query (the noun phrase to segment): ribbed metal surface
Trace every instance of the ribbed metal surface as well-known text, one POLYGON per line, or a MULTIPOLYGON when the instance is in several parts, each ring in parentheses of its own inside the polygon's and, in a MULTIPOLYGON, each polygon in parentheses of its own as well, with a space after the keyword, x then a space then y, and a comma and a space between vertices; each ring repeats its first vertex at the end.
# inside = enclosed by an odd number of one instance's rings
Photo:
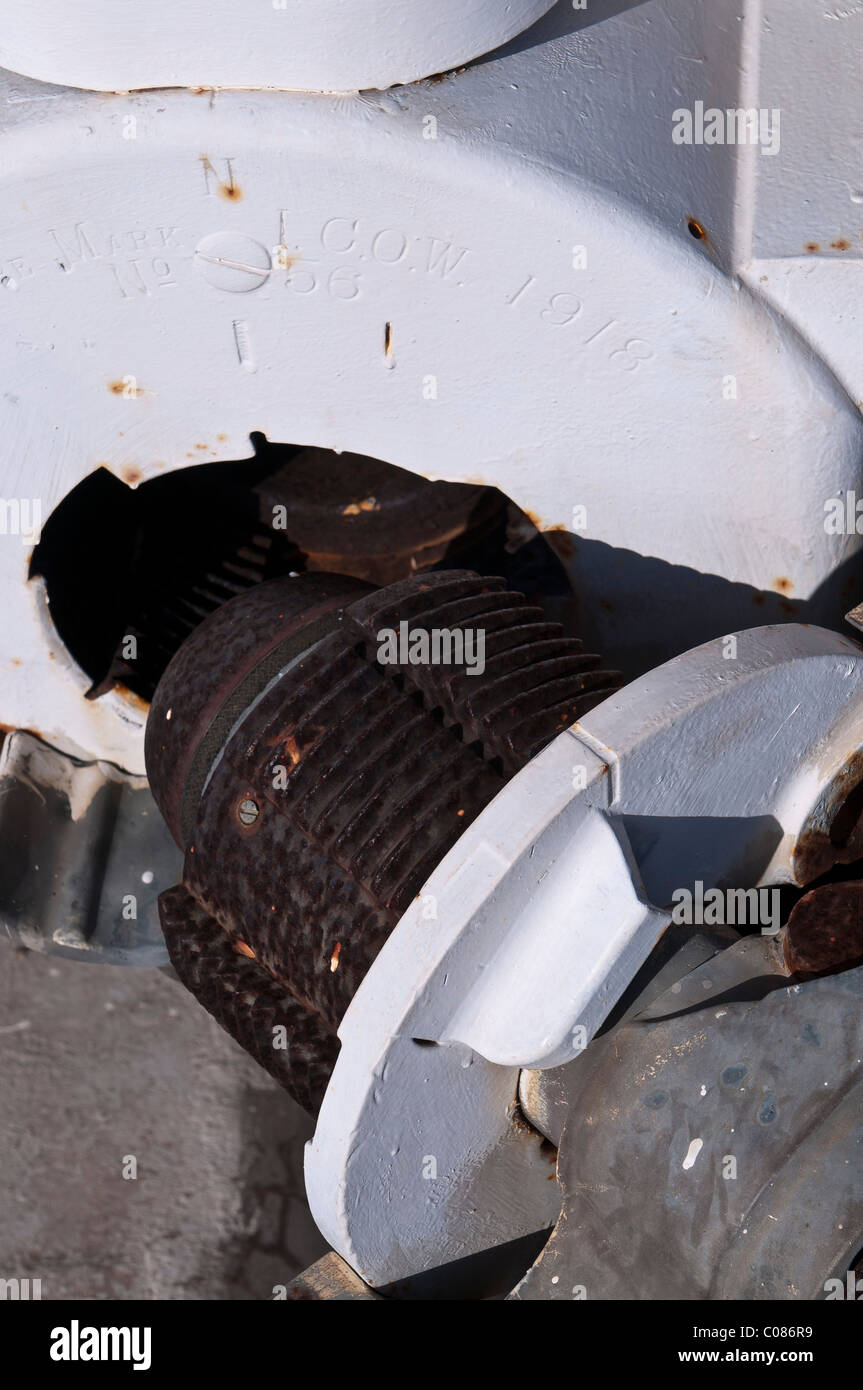
POLYGON ((215 921, 201 907, 183 884, 162 894, 160 904, 163 927, 173 966, 182 982, 217 1021, 308 1111, 318 1110, 338 1052, 338 1041, 310 1012, 251 958, 241 953, 215 921))
MULTIPOLYGON (((231 938, 240 938, 253 950, 257 963, 323 1022, 334 1031, 372 961, 403 912, 457 838, 518 770, 553 737, 618 687, 618 678, 521 598, 505 590, 503 581, 463 572, 441 572, 407 580, 364 595, 345 606, 330 630, 259 697, 252 712, 235 730, 212 770, 188 844, 185 880, 201 905, 231 938), (408 621, 411 632, 468 628, 485 633, 485 670, 471 675, 464 666, 379 664, 379 632, 408 621), (237 811, 246 799, 258 809, 252 824, 244 824, 237 811)), ((283 590, 295 615, 306 578, 264 586, 260 599, 271 606, 283 590)), ((170 671, 153 711, 184 698, 170 671)), ((210 622, 231 625, 232 604, 210 622)))
POLYGON ((178 844, 186 848, 180 824, 180 807, 197 751, 216 720, 251 674, 260 671, 270 653, 329 613, 335 624, 340 609, 367 590, 359 581, 340 576, 312 575, 295 580, 269 583, 243 594, 200 624, 172 660, 153 697, 145 735, 146 764, 152 792, 178 844))
POLYGON ((118 683, 126 684, 144 699, 151 699, 157 685, 171 659, 196 628, 225 603, 268 580, 301 568, 302 558, 295 545, 278 533, 242 521, 226 527, 224 521, 197 565, 184 563, 182 558, 164 566, 163 584, 153 586, 130 608, 123 633, 104 678, 89 691, 89 698, 97 698, 118 683), (124 654, 130 636, 135 641, 137 652, 130 660, 124 654))

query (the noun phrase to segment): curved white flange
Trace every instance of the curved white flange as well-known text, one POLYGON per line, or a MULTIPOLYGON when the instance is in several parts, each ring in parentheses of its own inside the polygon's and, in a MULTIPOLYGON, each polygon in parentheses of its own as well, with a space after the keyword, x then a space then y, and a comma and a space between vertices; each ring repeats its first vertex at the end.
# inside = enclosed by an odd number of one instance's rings
POLYGON ((314 1217, 330 1242, 370 1285, 382 1286, 544 1227, 556 1200, 535 1136, 514 1120, 512 1108, 519 1069, 559 1066, 575 1057, 610 1011, 670 920, 668 914, 644 902, 643 878, 670 904, 672 891, 698 878, 707 886, 753 887, 795 880, 795 847, 863 743, 863 647, 820 628, 787 626, 756 629, 698 647, 633 683, 558 738, 507 785, 454 846, 401 919, 356 994, 339 1031, 342 1047, 306 1157, 307 1192, 314 1217))
POLYGON ((590 753, 590 790, 583 796, 572 795, 573 741, 563 734, 526 768, 464 834, 400 921, 362 985, 338 1030, 343 1046, 307 1153, 306 1178, 311 1211, 330 1242, 371 1285, 386 1284, 542 1228, 556 1219, 559 1196, 539 1140, 513 1113, 520 1065, 560 1064, 580 1049, 666 925, 666 917, 639 901, 633 884, 638 874, 613 828, 593 807, 606 805, 609 783, 606 764, 590 753), (586 884, 583 855, 600 859, 607 871, 586 884))
POLYGON ((35 9, 30 0, 0 0, 0 66, 48 82, 103 91, 179 86, 195 87, 280 88, 327 92, 390 87, 451 69, 491 51, 528 27, 554 6, 555 0, 435 0, 432 7, 424 0, 189 0, 139 0, 133 5, 116 4, 115 0, 46 0, 35 9))

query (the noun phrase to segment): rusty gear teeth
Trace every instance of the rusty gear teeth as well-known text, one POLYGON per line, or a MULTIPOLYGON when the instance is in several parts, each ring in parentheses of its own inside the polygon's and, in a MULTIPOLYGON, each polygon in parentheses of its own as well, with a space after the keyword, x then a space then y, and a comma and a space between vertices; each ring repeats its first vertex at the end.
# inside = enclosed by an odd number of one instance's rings
POLYGON ((182 884, 164 892, 160 899, 161 918, 171 959, 180 980, 217 1021, 308 1111, 317 1112, 338 1053, 338 1040, 322 1026, 322 1022, 250 958, 238 956, 228 937, 182 884))
POLYGON ((155 695, 147 736, 148 769, 155 795, 175 830, 189 820, 185 877, 192 928, 200 956, 207 932, 247 943, 257 959, 251 962, 217 952, 221 994, 206 986, 202 968, 190 971, 182 924, 182 900, 170 897, 166 935, 174 964, 199 999, 251 1051, 225 980, 242 974, 248 994, 249 965, 309 1013, 300 1061, 279 1079, 306 1105, 315 1089, 308 1079, 333 1065, 325 1046, 309 1062, 314 1035, 329 1042, 364 975, 399 918, 451 846, 511 777, 559 733, 618 687, 620 679, 517 594, 506 592, 503 580, 453 570, 420 576, 374 591, 334 576, 303 576, 262 586, 257 599, 270 624, 253 620, 240 640, 242 673, 213 700, 217 653, 251 615, 255 594, 227 604, 199 628, 169 668, 155 695), (377 661, 379 633, 407 621, 411 632, 476 628, 485 634, 485 667, 480 675, 454 665, 382 665, 377 661), (261 812, 245 825, 237 809, 248 798, 261 812), (188 783, 192 784, 195 819, 191 821, 188 783))

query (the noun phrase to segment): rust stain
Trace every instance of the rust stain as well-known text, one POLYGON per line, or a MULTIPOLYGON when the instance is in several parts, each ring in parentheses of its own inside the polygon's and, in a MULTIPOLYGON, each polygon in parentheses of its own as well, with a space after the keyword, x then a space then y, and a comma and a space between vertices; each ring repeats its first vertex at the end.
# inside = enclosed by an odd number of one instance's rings
POLYGON ((805 243, 804 250, 809 254, 817 254, 820 250, 820 243, 813 241, 805 243))
POLYGON ((137 398, 145 394, 145 388, 137 386, 132 386, 127 382, 122 379, 119 379, 108 382, 108 389, 112 394, 126 398, 126 399, 137 398))
POLYGON ((302 755, 301 751, 294 736, 290 734, 284 741, 283 745, 286 759, 293 768, 300 762, 302 755))
MULTIPOLYGON (((241 188, 233 179, 230 162, 228 160, 229 176, 229 181, 219 181, 217 189, 219 196, 229 201, 240 201, 243 196, 241 188)), ((216 176, 217 172, 207 154, 203 154, 198 157, 206 173, 216 176)), ((210 89, 199 89, 205 91, 210 89)))
POLYGON ((254 951, 248 944, 241 940, 237 940, 232 943, 234 952, 245 957, 256 959, 256 955, 254 951))
POLYGON ((122 470, 122 477, 125 482, 131 486, 135 486, 142 481, 143 476, 140 470, 132 465, 122 470))
POLYGON ((773 580, 773 586, 776 591, 782 593, 787 593, 791 591, 793 587, 793 582, 785 576, 780 576, 773 580))
POLYGON ((785 967, 794 975, 809 977, 849 969, 863 962, 863 884, 856 881, 823 885, 807 894, 794 906, 788 921, 784 945, 785 967))
POLYGON ((291 252, 284 244, 280 244, 276 249, 275 261, 277 267, 284 270, 288 270, 301 259, 301 254, 299 251, 295 252, 291 252))
POLYGON ((837 864, 852 863, 863 855, 863 815, 861 811, 861 794, 863 790, 863 750, 857 750, 851 756, 831 784, 822 804, 811 815, 797 840, 792 858, 795 881, 800 884, 810 883, 837 864))
POLYGON ((358 515, 363 512, 367 512, 379 510, 380 505, 374 497, 368 497, 357 503, 352 503, 342 508, 342 514, 346 516, 358 515))
MULTIPOLYGON (((509 1117, 511 1128, 516 1132, 531 1136, 537 1139, 541 1138, 535 1129, 527 1120, 517 1100, 509 1109, 509 1117)), ((540 1140, 540 1149, 544 1143, 549 1142, 544 1140, 540 1140)))
POLYGON ((557 522, 546 525, 539 514, 524 507, 520 509, 522 513, 545 539, 552 550, 564 560, 571 559, 577 554, 578 546, 575 538, 565 523, 557 522))
POLYGON ((578 546, 573 536, 564 527, 554 529, 541 533, 548 538, 548 544, 557 555, 563 560, 568 560, 574 558, 578 551, 578 546))
POLYGON ((850 242, 845 238, 839 238, 831 243, 831 248, 838 251, 846 251, 850 249, 850 242))
POLYGON ((697 219, 690 216, 687 220, 687 228, 691 236, 698 241, 706 241, 709 239, 707 231, 703 224, 697 219))
POLYGON ((225 442, 228 438, 227 434, 223 433, 219 433, 216 437, 219 442, 225 442))
POLYGON ((122 683, 117 683, 114 688, 115 692, 128 704, 137 711, 145 715, 149 713, 150 703, 138 695, 122 683))
POLYGON ((336 943, 331 956, 329 969, 332 974, 338 969, 341 947, 341 943, 336 943))
POLYGON ((432 75, 425 79, 428 84, 433 85, 437 85, 465 72, 467 70, 465 66, 461 66, 432 75))

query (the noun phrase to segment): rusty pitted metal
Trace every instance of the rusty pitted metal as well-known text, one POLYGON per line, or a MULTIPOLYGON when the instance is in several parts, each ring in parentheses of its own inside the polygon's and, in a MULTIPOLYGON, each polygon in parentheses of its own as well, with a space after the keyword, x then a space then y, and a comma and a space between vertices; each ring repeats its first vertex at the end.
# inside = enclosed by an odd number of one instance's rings
POLYGON ((210 917, 182 883, 160 895, 161 919, 173 966, 184 985, 237 1041, 310 1112, 319 1106, 338 1052, 338 1039, 245 951, 240 953, 216 921, 210 917))
POLYGON ((863 882, 854 881, 825 884, 809 892, 796 903, 788 919, 784 947, 785 962, 790 973, 808 977, 849 969, 863 963, 863 882))
POLYGON ((499 564, 506 538, 509 503, 501 492, 491 486, 434 481, 367 456, 308 447, 297 451, 255 487, 262 522, 280 508, 285 512, 285 530, 303 553, 305 570, 349 574, 382 586, 443 563, 453 568, 487 559, 491 566, 499 564))
POLYGON ((224 605, 198 626, 170 662, 153 698, 147 724, 145 752, 148 774, 155 799, 179 845, 184 846, 180 825, 180 804, 195 754, 217 715, 221 714, 247 675, 258 670, 275 649, 322 618, 331 615, 335 623, 340 607, 369 588, 353 579, 327 575, 306 576, 298 589, 286 580, 258 586, 224 605))
POLYGON ((863 856, 863 750, 856 748, 819 799, 798 839, 793 859, 796 882, 802 885, 812 882, 838 864, 851 864, 863 856))
MULTIPOLYGON (((405 909, 464 830, 522 766, 554 737, 617 687, 618 677, 498 580, 460 570, 426 574, 373 591, 355 581, 317 574, 276 581, 227 604, 199 628, 171 665, 154 699, 148 734, 148 760, 155 796, 187 848, 184 882, 195 904, 194 925, 199 932, 202 917, 253 952, 257 968, 291 995, 330 1039, 376 955, 405 909), (471 629, 484 635, 484 668, 379 660, 380 634, 407 622, 411 633, 471 629)), ((183 965, 194 993, 222 1022, 227 1018, 220 999, 183 965)), ((246 970, 246 960, 223 958, 221 977, 246 970)), ((183 931, 174 918, 168 948, 182 954, 183 931)), ((292 1093, 309 1095, 308 1082, 299 1076, 292 1093)))

